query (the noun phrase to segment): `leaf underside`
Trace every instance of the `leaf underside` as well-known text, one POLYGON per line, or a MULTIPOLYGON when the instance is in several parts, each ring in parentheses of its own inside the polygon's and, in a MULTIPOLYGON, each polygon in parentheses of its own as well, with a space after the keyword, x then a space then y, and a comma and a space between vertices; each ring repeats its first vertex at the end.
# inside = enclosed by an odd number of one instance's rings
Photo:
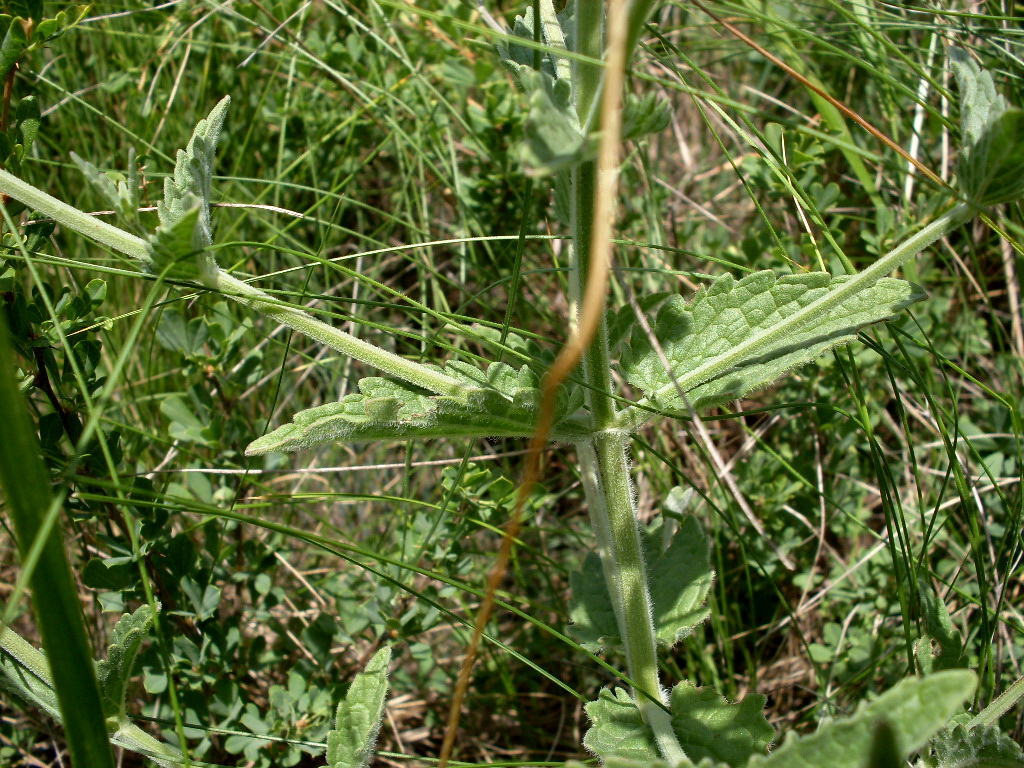
MULTIPOLYGON (((465 396, 430 395, 393 380, 371 377, 359 381, 359 392, 347 396, 340 401, 297 413, 293 421, 254 441, 246 449, 247 455, 259 455, 274 451, 294 451, 326 443, 377 440, 405 440, 463 436, 476 437, 529 437, 534 431, 540 399, 539 383, 535 373, 525 366, 517 370, 504 363, 493 363, 484 371, 460 360, 446 364, 444 373, 468 386, 465 396)), ((553 437, 565 440, 586 436, 581 431, 578 435, 563 421, 582 405, 582 393, 574 386, 559 391, 553 437)))
POLYGON ((774 381, 791 369, 812 360, 834 346, 852 341, 861 327, 894 318, 904 308, 926 296, 920 287, 902 280, 884 278, 851 297, 844 304, 789 330, 780 340, 768 342, 717 376, 703 374, 716 360, 750 338, 765 333, 850 278, 818 273, 777 277, 770 271, 761 271, 737 280, 728 274, 718 278, 687 304, 681 296, 673 295, 662 303, 650 323, 657 343, 670 365, 667 371, 656 346, 640 326, 636 326, 623 350, 620 368, 625 378, 662 409, 676 411, 686 409, 680 389, 694 408, 733 400, 774 381))

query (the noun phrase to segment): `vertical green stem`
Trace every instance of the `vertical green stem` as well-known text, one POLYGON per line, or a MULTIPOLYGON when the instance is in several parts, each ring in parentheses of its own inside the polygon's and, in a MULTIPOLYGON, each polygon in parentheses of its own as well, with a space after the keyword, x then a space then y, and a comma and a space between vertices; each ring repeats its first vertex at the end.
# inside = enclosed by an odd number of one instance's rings
MULTIPOLYGON (((691 765, 673 730, 659 676, 655 625, 640 530, 634 507, 634 494, 627 452, 628 434, 615 428, 617 418, 606 317, 603 305, 597 315, 593 339, 582 353, 583 378, 586 384, 586 400, 594 427, 593 438, 577 447, 591 520, 596 535, 603 571, 626 655, 628 675, 635 685, 634 697, 642 717, 652 730, 661 755, 673 765, 691 765)), ((569 284, 572 307, 581 313, 592 266, 595 279, 604 280, 603 267, 608 255, 593 253, 595 230, 608 229, 608 221, 596 219, 598 189, 605 195, 614 194, 613 174, 618 172, 617 148, 602 144, 601 163, 585 162, 572 169, 569 178, 570 186, 572 245, 569 284), (617 150, 605 157, 608 148, 617 150)), ((594 59, 604 57, 603 3, 581 0, 575 5, 576 51, 594 59)), ((574 86, 577 112, 581 125, 588 131, 602 97, 601 69, 574 61, 574 86)), ((620 128, 613 112, 613 122, 606 125, 611 107, 602 109, 601 128, 617 142, 620 128)), ((608 71, 621 74, 625 61, 614 61, 608 71)), ((621 78, 613 78, 606 87, 621 92, 621 78)), ((611 216, 611 205, 606 205, 601 216, 611 216)), ((599 231, 601 244, 610 232, 599 231)), ((577 316, 577 327, 589 321, 577 316)), ((610 104, 620 110, 617 99, 610 104)))

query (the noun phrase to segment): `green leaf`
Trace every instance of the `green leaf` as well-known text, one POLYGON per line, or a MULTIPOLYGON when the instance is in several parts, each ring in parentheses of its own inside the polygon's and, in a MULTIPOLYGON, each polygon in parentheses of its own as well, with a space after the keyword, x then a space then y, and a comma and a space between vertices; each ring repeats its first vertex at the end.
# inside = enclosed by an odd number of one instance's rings
POLYGON ((901 757, 905 757, 923 746, 973 694, 977 681, 975 673, 965 670, 949 670, 924 678, 912 678, 904 680, 869 704, 861 706, 851 718, 824 721, 815 733, 800 737, 792 735, 766 758, 756 757, 749 764, 749 768, 817 768, 822 765, 831 768, 869 768, 871 749, 879 723, 888 722, 901 757))
POLYGON ((980 205, 993 205, 1012 201, 1024 197, 1024 111, 1008 105, 1005 99, 997 93, 991 75, 985 71, 963 50, 950 47, 949 54, 950 66, 957 80, 961 101, 961 124, 962 144, 957 170, 959 184, 971 200, 980 205))
POLYGON ((35 22, 40 22, 43 11, 43 4, 42 0, 9 0, 6 4, 7 10, 16 16, 20 16, 27 19, 31 19, 35 22))
POLYGON ((930 768, 1022 768, 1024 764, 1024 752, 1020 746, 997 728, 980 726, 969 729, 963 725, 956 725, 941 732, 930 742, 931 756, 923 760, 921 764, 930 768))
POLYGON ((738 281, 726 274, 698 292, 690 304, 677 294, 664 302, 649 323, 671 369, 667 371, 658 352, 640 326, 634 327, 630 343, 624 346, 620 367, 627 381, 642 390, 656 405, 669 410, 685 409, 680 389, 694 407, 726 402, 772 382, 792 368, 812 360, 834 346, 852 341, 861 327, 890 319, 926 294, 917 286, 902 280, 884 278, 858 292, 836 308, 803 321, 777 340, 771 340, 771 330, 792 315, 852 278, 813 273, 776 277, 770 270, 751 274, 738 281), (741 343, 762 335, 770 340, 754 347, 742 360, 735 361, 719 374, 713 374, 717 362, 741 343))
MULTIPOLYGON (((541 24, 539 40, 550 50, 538 51, 533 47, 510 40, 498 42, 496 46, 502 61, 508 68, 522 88, 526 87, 522 80, 524 73, 531 70, 540 72, 553 80, 564 80, 567 86, 571 81, 571 66, 566 58, 558 55, 560 51, 566 51, 566 30, 569 26, 570 3, 562 14, 556 13, 552 0, 539 0, 541 24), (540 65, 539 71, 533 66, 538 60, 540 65)), ((508 36, 533 43, 536 39, 533 9, 531 5, 523 16, 516 16, 512 28, 507 30, 508 36)))
POLYGON ((671 103, 654 94, 649 94, 641 98, 631 95, 626 95, 622 120, 622 140, 629 140, 636 139, 649 134, 659 133, 668 127, 671 117, 671 103))
MULTIPOLYGON (((445 367, 444 373, 471 387, 464 397, 426 394, 401 383, 377 377, 365 378, 359 382, 359 392, 348 395, 341 401, 306 410, 295 415, 293 421, 252 442, 246 449, 247 455, 258 455, 276 451, 294 451, 325 443, 373 440, 403 440, 466 436, 479 437, 528 437, 533 433, 540 396, 536 375, 526 366, 517 370, 504 363, 493 363, 485 371, 455 360, 445 367)), ((582 405, 582 393, 575 387, 560 390, 554 434, 556 440, 585 437, 586 432, 566 420, 582 405)))
POLYGON ((134 148, 129 148, 127 177, 121 174, 110 174, 101 172, 96 166, 72 152, 70 157, 89 182, 101 195, 107 204, 126 221, 141 230, 138 217, 140 184, 134 148))
POLYGON ((34 96, 30 96, 22 99, 18 104, 15 114, 23 148, 23 152, 27 153, 31 147, 38 133, 41 122, 41 112, 34 96))
MULTIPOLYGON (((670 648, 688 635, 710 615, 710 611, 704 604, 714 578, 710 563, 710 547, 701 525, 695 517, 687 516, 665 546, 657 540, 664 539, 663 521, 656 522, 643 536, 657 641, 670 648)), ((588 651, 595 652, 621 645, 613 604, 606 585, 599 556, 592 551, 585 557, 581 570, 570 575, 572 597, 570 634, 588 651)))
POLYGON ((146 267, 153 272, 172 279, 187 280, 201 280, 213 263, 213 259, 206 250, 207 244, 202 222, 202 202, 189 192, 181 201, 182 206, 191 203, 190 207, 167 224, 160 224, 147 241, 152 262, 146 267))
POLYGON ((126 694, 137 655, 153 621, 153 613, 148 605, 141 607, 132 614, 124 614, 115 626, 110 638, 106 659, 97 663, 97 674, 100 686, 104 715, 120 724, 128 720, 125 707, 126 694))
POLYGON ((925 675, 944 669, 950 669, 964 666, 962 655, 963 643, 959 634, 952 624, 946 607, 929 583, 920 579, 918 593, 921 604, 922 633, 914 647, 919 669, 925 675), (933 652, 933 645, 937 647, 933 652))
POLYGON ((363 768, 372 756, 383 715, 388 686, 387 680, 388 668, 391 658, 391 648, 386 646, 378 650, 368 663, 364 672, 357 674, 348 691, 345 700, 340 703, 337 709, 335 730, 330 731, 327 738, 327 758, 328 768, 363 768))
MULTIPOLYGON (((764 754, 774 737, 774 730, 761 713, 766 699, 758 694, 747 695, 740 703, 731 704, 711 688, 698 688, 687 680, 676 686, 671 693, 670 706, 673 729, 684 752, 694 763, 706 759, 731 766, 745 765, 753 756, 764 754)), ((658 759, 659 755, 654 736, 649 727, 644 723, 633 699, 624 689, 616 688, 614 692, 604 689, 597 701, 586 705, 585 709, 592 723, 584 739, 584 746, 604 760, 612 757, 645 762, 658 759)))
POLYGON ((24 28, 24 20, 20 17, 3 16, 1 22, 5 31, 0 46, 0 76, 6 75, 24 54, 28 45, 28 40, 24 28))
POLYGON ((193 215, 194 208, 199 207, 199 219, 195 226, 195 242, 201 249, 213 244, 213 231, 210 221, 210 197, 213 186, 213 169, 217 143, 231 100, 230 96, 224 96, 205 119, 200 121, 184 149, 178 152, 173 174, 164 180, 164 199, 157 205, 157 214, 160 218, 161 228, 168 232, 177 230, 182 219, 193 215))
POLYGON ((567 81, 554 79, 546 74, 530 70, 522 72, 521 79, 528 96, 529 115, 524 128, 524 141, 521 147, 521 159, 528 172, 538 176, 550 175, 596 156, 597 144, 595 137, 584 135, 572 101, 571 89, 567 81))

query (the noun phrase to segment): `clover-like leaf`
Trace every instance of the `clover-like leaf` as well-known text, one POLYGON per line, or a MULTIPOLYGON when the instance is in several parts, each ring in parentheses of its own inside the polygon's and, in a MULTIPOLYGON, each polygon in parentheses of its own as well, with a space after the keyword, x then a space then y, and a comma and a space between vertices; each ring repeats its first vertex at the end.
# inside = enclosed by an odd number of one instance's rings
MULTIPOLYGON (((467 385, 464 396, 430 395, 401 383, 377 377, 364 378, 359 383, 359 392, 348 395, 340 401, 306 410, 295 415, 293 421, 254 441, 245 449, 248 456, 276 451, 294 451, 325 443, 376 440, 405 440, 447 437, 529 437, 535 428, 540 396, 536 375, 527 366, 517 369, 502 363, 492 363, 486 370, 455 360, 443 369, 446 374, 467 385)), ((570 441, 587 436, 586 427, 569 418, 582 404, 582 394, 576 386, 559 391, 553 439, 570 441)))
POLYGON ((747 768, 817 768, 822 765, 831 768, 869 768, 872 748, 880 722, 887 722, 900 757, 905 757, 923 746, 973 694, 977 681, 976 674, 966 670, 948 670, 923 678, 911 678, 902 681, 872 702, 861 706, 853 716, 845 719, 824 721, 814 733, 803 736, 792 734, 767 757, 753 757, 747 768))
MULTIPOLYGON (((656 637, 660 644, 670 647, 688 635, 710 615, 710 611, 704 604, 714 578, 710 562, 710 547, 699 521, 692 515, 682 521, 666 546, 660 546, 658 540, 663 538, 661 520, 645 532, 643 537, 656 637)), ((580 571, 570 574, 572 601, 570 609, 570 633, 587 651, 596 652, 621 645, 613 604, 607 589, 598 553, 591 552, 585 558, 580 571)))
POLYGON ((363 672, 357 674, 344 699, 337 708, 335 729, 327 734, 327 758, 328 768, 363 768, 372 756, 383 715, 388 686, 388 668, 391 658, 391 647, 384 646, 373 655, 363 672))
POLYGON ((886 277, 852 295, 837 307, 808 317, 780 334, 790 317, 853 278, 814 273, 776 277, 771 271, 761 271, 736 280, 730 274, 719 277, 688 304, 680 295, 671 296, 661 305, 651 323, 659 347, 670 365, 667 371, 658 350, 640 327, 634 328, 629 345, 624 345, 620 367, 625 378, 661 407, 672 410, 684 408, 680 390, 694 407, 729 401, 772 382, 792 368, 810 361, 832 347, 853 340, 861 327, 890 319, 925 295, 917 285, 886 277), (745 342, 749 350, 738 359, 736 350, 745 342))
POLYGON ((960 91, 962 144, 957 169, 958 183, 972 200, 981 205, 992 205, 1012 201, 1024 197, 1024 110, 1008 105, 1004 97, 997 93, 992 77, 985 71, 962 49, 949 48, 949 61, 960 91))
POLYGON ((137 654, 153 620, 152 609, 147 605, 141 607, 131 614, 124 614, 115 626, 111 635, 106 659, 97 663, 97 675, 105 717, 120 722, 126 721, 125 698, 137 654))
POLYGON ((940 731, 930 743, 931 754, 918 764, 923 768, 1024 768, 1024 753, 1020 745, 1004 734, 996 727, 977 726, 973 728, 958 724, 940 731))
MULTIPOLYGON (((731 704, 711 688, 699 688, 684 680, 672 690, 669 703, 673 730, 682 749, 693 763, 706 760, 731 766, 745 765, 753 756, 764 754, 776 733, 763 714, 764 696, 757 694, 748 695, 740 702, 731 704)), ((654 735, 645 723, 632 697, 624 689, 616 688, 614 692, 604 689, 598 700, 584 707, 592 723, 584 739, 584 746, 604 760, 614 758, 649 763, 660 758, 654 735)))

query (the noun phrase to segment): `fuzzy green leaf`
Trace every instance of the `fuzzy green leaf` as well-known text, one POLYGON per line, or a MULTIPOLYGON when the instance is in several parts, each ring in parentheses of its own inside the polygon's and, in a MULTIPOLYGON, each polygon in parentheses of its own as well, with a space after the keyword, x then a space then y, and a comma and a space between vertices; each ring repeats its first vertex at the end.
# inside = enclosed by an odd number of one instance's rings
POLYGON ((564 80, 568 84, 571 80, 571 67, 567 59, 558 55, 559 51, 566 51, 566 31, 569 27, 570 4, 562 14, 556 13, 552 0, 539 0, 541 24, 539 40, 550 50, 537 52, 533 47, 515 42, 515 37, 532 43, 536 40, 533 7, 529 7, 523 16, 516 16, 512 28, 507 30, 510 40, 498 42, 497 47, 501 59, 516 79, 520 87, 526 87, 522 80, 523 73, 528 70, 538 71, 552 79, 564 80), (539 71, 534 68, 535 62, 540 64, 539 71))
MULTIPOLYGON (((673 729, 684 752, 694 762, 708 760, 733 766, 745 765, 752 756, 764 754, 774 737, 774 730, 761 713, 766 699, 758 694, 747 695, 741 703, 731 704, 711 688, 698 688, 685 680, 672 690, 670 702, 673 729)), ((585 709, 592 723, 584 739, 584 746, 604 760, 614 757, 647 763, 659 757, 654 735, 642 719, 640 712, 632 698, 624 689, 616 688, 614 692, 604 689, 597 701, 586 705, 585 709)))
MULTIPOLYGON (((485 371, 462 362, 450 362, 443 372, 470 387, 464 397, 426 394, 396 381, 375 377, 365 378, 359 382, 359 392, 347 396, 340 401, 297 413, 293 421, 252 442, 246 449, 247 455, 257 455, 275 451, 294 451, 325 443, 376 440, 405 440, 463 436, 482 437, 529 437, 534 430, 540 395, 536 375, 527 367, 516 369, 504 363, 493 363, 485 371)), ((586 433, 565 420, 582 405, 582 394, 576 387, 560 390, 554 436, 556 440, 584 437, 586 433)))
POLYGON ((572 101, 571 89, 567 81, 554 79, 545 74, 529 70, 520 75, 529 100, 529 117, 524 129, 524 141, 521 148, 522 161, 529 172, 539 176, 551 175, 597 155, 597 141, 583 132, 572 101))
POLYGON ((884 278, 857 293, 839 307, 804 321, 779 339, 761 345, 717 375, 710 373, 717 361, 742 342, 766 334, 789 317, 851 278, 816 273, 777 277, 769 270, 751 274, 737 281, 730 275, 722 275, 687 304, 681 296, 672 296, 662 304, 650 325, 671 369, 667 371, 655 347, 640 327, 634 328, 629 345, 625 345, 620 366, 624 377, 663 409, 678 410, 685 408, 680 389, 694 407, 729 401, 770 383, 792 368, 810 361, 834 346, 851 341, 861 327, 890 319, 926 294, 917 286, 902 280, 884 278))
POLYGON ((921 604, 921 612, 923 623, 923 632, 914 647, 919 669, 925 675, 944 669, 950 669, 964 666, 962 655, 963 643, 958 631, 953 627, 947 608, 933 588, 925 580, 920 580, 918 593, 921 604))
POLYGON ((153 261, 151 270, 173 278, 208 282, 215 279, 218 269, 215 261, 208 249, 213 242, 210 214, 210 202, 216 145, 230 104, 230 97, 224 97, 206 118, 199 121, 185 150, 179 150, 174 173, 165 179, 163 200, 158 203, 159 227, 147 240, 153 261))
POLYGON ((1020 746, 997 728, 980 726, 969 729, 963 725, 956 725, 941 732, 931 741, 931 755, 923 759, 919 764, 922 768, 1024 768, 1024 752, 1020 746))
POLYGON ((961 123, 962 145, 957 168, 958 181, 963 189, 974 202, 983 205, 993 205, 1012 201, 1024 197, 1024 111, 1009 106, 1004 97, 997 93, 992 77, 961 49, 951 48, 948 53, 950 66, 957 80, 961 101, 961 123))
POLYGON ((180 218, 188 214, 195 204, 195 198, 199 199, 201 206, 200 220, 205 246, 213 243, 209 211, 216 147, 230 102, 230 97, 224 97, 213 109, 207 117, 199 121, 185 150, 178 150, 174 173, 165 179, 164 198, 158 205, 158 214, 162 227, 173 227, 180 218))
POLYGON ((348 691, 345 700, 340 703, 337 709, 335 730, 329 732, 327 740, 327 758, 328 768, 363 768, 372 756, 383 715, 388 686, 387 677, 391 654, 391 648, 386 646, 376 652, 362 673, 357 674, 348 691))
MULTIPOLYGON (((668 647, 673 646, 708 618, 710 611, 704 604, 714 578, 710 563, 710 546, 699 522, 694 516, 687 516, 665 546, 658 541, 665 538, 660 520, 643 535, 657 641, 668 647)), ((599 556, 592 551, 585 557, 581 570, 570 575, 572 597, 570 634, 587 650, 595 652, 621 645, 612 601, 606 586, 599 556)))
POLYGON ((96 166, 72 152, 71 158, 90 184, 101 194, 107 204, 125 220, 131 224, 138 226, 139 192, 140 186, 134 148, 128 148, 128 171, 126 177, 119 174, 109 174, 101 172, 96 166))
POLYGON ((212 258, 206 250, 206 234, 202 228, 202 202, 190 193, 182 197, 181 206, 190 205, 180 216, 175 217, 166 224, 160 224, 147 241, 152 262, 146 267, 155 273, 176 280, 201 280, 211 266, 212 258))
POLYGON ((126 721, 125 699, 136 657, 153 621, 153 613, 149 606, 143 606, 131 614, 124 614, 117 623, 111 635, 106 659, 97 663, 97 673, 105 718, 112 718, 118 722, 126 721))
POLYGON ((751 760, 748 768, 817 768, 822 765, 831 768, 869 768, 871 749, 879 723, 888 722, 901 757, 905 757, 923 746, 973 694, 977 681, 975 673, 965 670, 949 670, 924 678, 912 678, 904 680, 869 704, 861 706, 851 718, 824 721, 815 733, 800 737, 792 735, 766 758, 758 757, 751 760))
POLYGON ((44 653, 33 646, 8 627, 0 623, 0 689, 10 691, 44 712, 58 722, 62 721, 60 709, 53 683, 49 664, 44 653))

